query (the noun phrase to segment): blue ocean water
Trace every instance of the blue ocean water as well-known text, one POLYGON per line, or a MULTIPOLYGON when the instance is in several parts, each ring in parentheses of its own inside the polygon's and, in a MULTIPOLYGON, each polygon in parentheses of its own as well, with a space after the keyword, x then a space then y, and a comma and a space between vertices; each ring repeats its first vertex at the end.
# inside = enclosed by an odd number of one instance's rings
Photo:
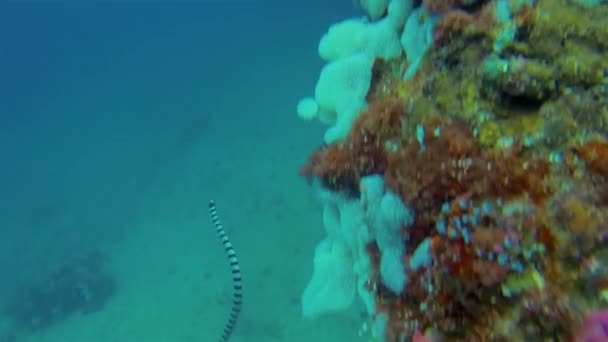
POLYGON ((222 220, 239 251, 244 275, 245 307, 234 341, 310 341, 316 330, 329 329, 339 336, 341 321, 301 322, 298 298, 311 272, 311 252, 323 232, 311 194, 296 172, 309 152, 318 145, 323 130, 320 124, 303 122, 295 115, 295 103, 313 89, 322 62, 317 55, 317 41, 330 23, 357 12, 349 1, 329 2, 316 0, 300 2, 270 1, 123 1, 97 2, 11 1, 0 4, 0 191, 0 341, 210 341, 219 338, 230 308, 231 286, 227 261, 207 214, 207 200, 216 199, 222 220))

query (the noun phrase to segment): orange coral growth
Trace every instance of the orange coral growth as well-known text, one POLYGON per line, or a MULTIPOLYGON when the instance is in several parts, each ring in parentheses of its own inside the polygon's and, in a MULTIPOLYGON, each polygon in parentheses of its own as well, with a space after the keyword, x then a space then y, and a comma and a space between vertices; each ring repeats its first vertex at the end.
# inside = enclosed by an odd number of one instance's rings
POLYGON ((474 25, 477 30, 485 31, 488 30, 495 25, 496 1, 490 1, 483 5, 483 6, 478 12, 474 14, 475 18, 475 23, 474 25))
POLYGON ((448 11, 455 7, 456 3, 456 0, 423 0, 423 5, 424 7, 430 15, 441 13, 448 11))
POLYGON ((584 160, 588 167, 592 172, 604 175, 608 173, 608 143, 601 141, 591 141, 579 147, 575 148, 575 152, 580 158, 584 160))
POLYGON ((488 287, 493 286, 501 282, 506 279, 508 272, 508 267, 500 265, 494 262, 487 261, 481 260, 475 260, 473 264, 472 268, 479 281, 483 286, 488 287))
MULTIPOLYGON (((403 104, 399 99, 386 99, 372 104, 367 111, 361 114, 355 123, 347 141, 322 148, 313 155, 301 173, 309 177, 317 177, 330 189, 358 194, 358 185, 361 178, 370 174, 383 174, 388 188, 399 194, 405 204, 417 211, 415 229, 409 230, 409 245, 415 246, 423 240, 435 234, 435 224, 441 205, 459 198, 467 201, 482 198, 500 198, 505 201, 520 199, 526 203, 526 198, 539 205, 550 192, 547 183, 549 166, 541 160, 525 160, 514 151, 506 152, 496 152, 482 149, 467 126, 456 121, 444 122, 433 119, 418 128, 424 132, 423 138, 400 137, 406 131, 403 104)), ((478 249, 494 253, 511 232, 493 227, 501 222, 486 222, 474 232, 473 242, 478 249)), ((450 258, 457 254, 458 261, 446 261, 454 273, 466 278, 477 279, 472 262, 475 257, 473 251, 463 245, 444 245, 442 249, 451 249, 450 258)), ((466 213, 451 212, 452 218, 466 213)), ((450 210, 462 210, 455 204, 450 210)), ((434 250, 440 246, 434 240, 434 250)), ((486 285, 492 282, 483 280, 486 285)))
POLYGON ((360 179, 365 176, 376 173, 381 172, 383 168, 383 162, 381 155, 374 146, 367 145, 363 146, 355 145, 348 143, 338 143, 321 148, 311 156, 308 162, 300 171, 300 175, 309 178, 316 177, 320 179, 324 186, 335 191, 357 194, 360 179))
POLYGON ((445 241, 445 248, 441 256, 446 259, 442 262, 450 271, 451 275, 456 276, 462 279, 469 280, 474 278, 474 274, 472 273, 475 260, 474 256, 462 241, 459 241, 452 243, 445 241))
POLYGON ((515 17, 515 21, 518 27, 528 27, 532 25, 533 24, 535 15, 536 15, 535 10, 535 5, 537 4, 531 5, 533 6, 527 5, 525 6, 521 9, 519 14, 515 17))
POLYGON ((449 12, 443 16, 436 26, 433 32, 435 44, 440 46, 446 44, 460 34, 474 22, 474 17, 470 14, 461 10, 455 10, 449 12))
POLYGON ((544 225, 541 225, 537 228, 536 233, 536 240, 541 244, 545 246, 550 253, 554 252, 557 246, 556 243, 557 245, 556 239, 553 233, 544 225))
MULTIPOLYGON (((494 285, 505 279, 508 273, 508 267, 504 266, 492 261, 484 260, 477 258, 472 252, 472 248, 466 245, 461 241, 450 242, 444 239, 443 245, 437 256, 438 263, 446 267, 451 277, 456 277, 464 284, 471 289, 481 286, 489 287, 494 285)), ((447 282, 449 280, 443 279, 447 282)))
POLYGON ((383 145, 387 139, 397 139, 400 137, 402 124, 406 116, 404 102, 398 98, 390 97, 371 103, 367 110, 361 113, 353 125, 350 135, 350 139, 353 144, 357 145, 369 143, 373 143, 377 145, 383 145))
POLYGON ((405 203, 412 205, 417 210, 438 205, 459 195, 501 197, 507 200, 525 193, 536 203, 541 202, 550 192, 548 184, 549 165, 541 160, 526 160, 520 157, 514 152, 495 152, 482 150, 467 127, 456 122, 434 126, 426 125, 424 147, 415 142, 404 146, 394 153, 388 153, 385 177, 388 186, 401 195, 405 203))
POLYGON ((493 229, 486 227, 480 227, 475 229, 472 236, 472 244, 484 250, 490 251, 494 250, 496 246, 501 246, 504 242, 507 237, 507 233, 505 230, 493 229))
POLYGON ((431 206, 439 204, 446 200, 469 191, 469 185, 474 183, 484 172, 486 162, 481 155, 481 151, 469 130, 464 125, 457 123, 450 124, 433 127, 425 127, 425 136, 430 138, 424 140, 424 146, 420 146, 416 141, 399 148, 396 152, 388 154, 385 178, 388 186, 400 194, 407 205, 412 203, 416 207, 428 207, 421 202, 432 201, 431 206), (436 129, 440 134, 433 134, 436 129))
POLYGON ((368 109, 359 115, 346 142, 338 143, 323 147, 310 158, 306 166, 301 169, 300 174, 308 178, 315 177, 319 178, 328 189, 353 193, 358 193, 358 185, 361 178, 371 174, 384 172, 386 161, 385 144, 388 139, 399 139, 402 123, 406 115, 403 102, 396 98, 386 98, 369 105, 368 109))
POLYGON ((549 179, 550 169, 549 165, 546 161, 538 159, 523 159, 513 152, 505 153, 500 152, 492 154, 493 163, 487 165, 493 169, 493 172, 488 172, 489 188, 488 194, 496 196, 503 196, 507 199, 515 197, 523 193, 527 193, 535 204, 540 204, 552 191, 549 185, 549 179))

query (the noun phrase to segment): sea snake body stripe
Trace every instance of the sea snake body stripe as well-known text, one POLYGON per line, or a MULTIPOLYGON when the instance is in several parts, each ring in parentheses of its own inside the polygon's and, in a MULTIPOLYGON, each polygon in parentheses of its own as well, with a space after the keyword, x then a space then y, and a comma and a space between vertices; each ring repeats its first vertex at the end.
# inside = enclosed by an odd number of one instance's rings
POLYGON ((229 340, 237 321, 242 308, 242 280, 240 266, 235 251, 222 225, 217 213, 215 203, 212 199, 209 203, 209 212, 217 233, 223 245, 230 264, 233 282, 233 303, 229 318, 225 325, 223 333, 220 339, 220 342, 225 342, 229 340))

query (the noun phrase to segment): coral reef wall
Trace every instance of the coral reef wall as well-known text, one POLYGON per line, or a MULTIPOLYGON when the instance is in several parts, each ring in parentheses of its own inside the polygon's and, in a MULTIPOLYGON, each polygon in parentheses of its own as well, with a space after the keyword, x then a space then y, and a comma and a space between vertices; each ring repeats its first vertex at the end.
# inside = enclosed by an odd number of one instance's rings
POLYGON ((349 93, 360 110, 333 108, 325 104, 326 92, 305 99, 311 109, 300 117, 317 118, 341 132, 313 152, 300 174, 317 188, 323 207, 323 221, 328 235, 315 252, 314 277, 303 299, 303 307, 319 315, 348 308, 356 293, 366 306, 369 316, 365 323, 374 338, 381 341, 411 341, 414 337, 437 341, 608 341, 605 310, 608 306, 608 24, 608 2, 572 0, 434 0, 414 1, 392 0, 377 8, 368 0, 363 8, 374 8, 373 16, 328 30, 324 45, 341 30, 343 36, 358 35, 366 39, 341 40, 329 64, 359 53, 374 59, 371 70, 362 65, 334 80, 341 101, 349 103, 349 93), (394 35, 383 33, 378 27, 389 23, 394 35), (329 308, 316 303, 326 303, 333 298, 342 300, 329 308), (393 53, 395 41, 402 46, 401 53, 393 53), (360 100, 361 89, 366 90, 365 102, 360 100))

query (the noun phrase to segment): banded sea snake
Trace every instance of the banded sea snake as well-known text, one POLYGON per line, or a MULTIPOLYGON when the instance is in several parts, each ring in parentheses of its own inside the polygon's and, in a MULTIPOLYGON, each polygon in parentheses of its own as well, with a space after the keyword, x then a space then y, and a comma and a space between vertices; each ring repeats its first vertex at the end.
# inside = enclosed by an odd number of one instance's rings
POLYGON ((239 262, 234 249, 228 237, 218 216, 215 202, 211 200, 208 206, 210 215, 219 237, 223 245, 231 268, 233 284, 233 299, 231 311, 219 341, 222 342, 227 342, 232 334, 242 308, 242 280, 239 262))

